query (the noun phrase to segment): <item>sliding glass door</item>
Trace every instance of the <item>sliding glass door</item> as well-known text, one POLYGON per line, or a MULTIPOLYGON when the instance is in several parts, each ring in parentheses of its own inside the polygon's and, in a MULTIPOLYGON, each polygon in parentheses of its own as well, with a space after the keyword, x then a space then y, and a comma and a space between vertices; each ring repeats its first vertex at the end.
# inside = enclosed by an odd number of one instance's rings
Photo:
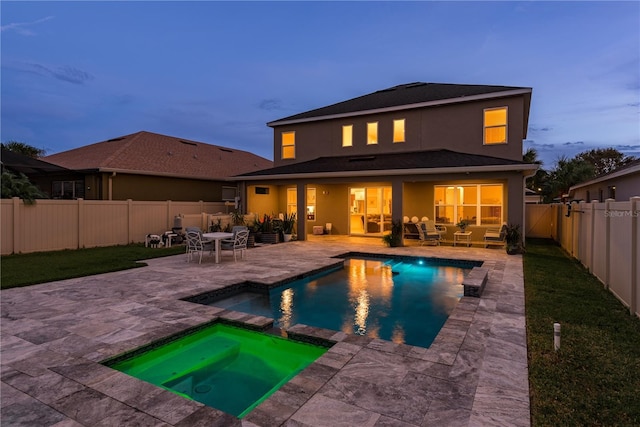
POLYGON ((349 197, 350 219, 350 234, 361 235, 380 235, 391 228, 391 216, 392 194, 391 187, 372 187, 350 188, 349 197))

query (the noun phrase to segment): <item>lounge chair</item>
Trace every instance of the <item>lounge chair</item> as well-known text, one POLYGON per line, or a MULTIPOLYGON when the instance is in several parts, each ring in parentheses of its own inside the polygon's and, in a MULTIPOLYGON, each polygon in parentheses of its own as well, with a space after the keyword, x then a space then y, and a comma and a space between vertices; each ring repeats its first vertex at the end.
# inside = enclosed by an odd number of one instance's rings
POLYGON ((426 222, 418 222, 417 227, 419 234, 419 238, 422 246, 426 243, 440 245, 441 235, 435 227, 435 224, 428 224, 434 221, 428 221, 426 222))
POLYGON ((483 240, 486 248, 490 245, 496 245, 503 246, 506 242, 506 238, 507 224, 503 223, 502 227, 488 228, 485 233, 483 240))

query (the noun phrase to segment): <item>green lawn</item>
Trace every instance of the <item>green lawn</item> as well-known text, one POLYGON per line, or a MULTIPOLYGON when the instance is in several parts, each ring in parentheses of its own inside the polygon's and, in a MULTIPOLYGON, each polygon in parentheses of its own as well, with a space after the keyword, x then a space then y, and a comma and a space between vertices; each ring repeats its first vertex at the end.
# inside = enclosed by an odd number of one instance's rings
POLYGON ((640 319, 634 316, 580 264, 566 255, 560 247, 550 240, 532 240, 527 242, 527 252, 524 257, 525 288, 532 420, 534 426, 640 426, 640 319), (562 332, 560 352, 553 349, 553 322, 560 322, 562 332))
POLYGON ((119 246, 74 250, 70 250, 2 256, 0 260, 1 280, 0 284, 3 289, 91 275, 139 267, 147 265, 136 261, 152 258, 184 253, 184 246, 174 246, 170 248, 148 248, 141 244, 119 246))

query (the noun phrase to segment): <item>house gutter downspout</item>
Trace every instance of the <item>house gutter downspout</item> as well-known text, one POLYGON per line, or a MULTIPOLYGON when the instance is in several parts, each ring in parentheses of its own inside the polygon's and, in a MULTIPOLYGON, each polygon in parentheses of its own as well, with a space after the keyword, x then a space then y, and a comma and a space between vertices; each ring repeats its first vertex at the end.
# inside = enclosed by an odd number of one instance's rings
POLYGON ((538 169, 537 167, 535 170, 531 171, 531 173, 523 175, 523 186, 522 190, 523 194, 523 212, 522 225, 523 223, 522 232, 522 243, 525 247, 526 233, 526 180, 534 176, 537 173, 538 169))
POLYGON ((113 179, 116 175, 116 174, 115 170, 109 177, 108 184, 108 200, 111 201, 112 199, 112 195, 113 179))

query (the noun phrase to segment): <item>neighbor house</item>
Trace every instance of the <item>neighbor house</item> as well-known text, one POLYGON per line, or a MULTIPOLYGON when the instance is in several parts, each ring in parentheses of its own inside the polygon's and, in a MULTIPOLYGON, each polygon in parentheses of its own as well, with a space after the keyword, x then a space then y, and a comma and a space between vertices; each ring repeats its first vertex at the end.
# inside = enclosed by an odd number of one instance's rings
POLYGON ((8 171, 16 175, 24 174, 29 180, 36 187, 49 198, 65 198, 65 191, 73 193, 73 189, 56 185, 55 183, 62 182, 69 182, 74 183, 83 178, 81 174, 57 165, 11 151, 2 146, 1 149, 1 155, 2 171, 8 171))
POLYGON ((522 224, 524 212, 524 180, 536 171, 537 165, 523 163, 523 141, 526 137, 532 89, 525 87, 423 83, 412 83, 392 87, 342 102, 287 117, 268 123, 274 133, 274 168, 245 173, 238 177, 248 212, 268 213, 296 212, 299 220, 297 231, 299 240, 317 230, 330 228, 332 234, 356 236, 379 236, 390 229, 392 220, 407 221, 429 218, 446 227, 448 239, 456 230, 455 224, 464 219, 471 223, 472 240, 481 240, 485 229, 504 223, 522 224))
POLYGON ((67 188, 66 198, 83 198, 91 200, 124 200, 129 199, 141 201, 151 200, 196 201, 232 201, 237 195, 236 183, 227 179, 231 176, 271 167, 274 162, 246 151, 208 144, 176 137, 142 131, 44 157, 42 160, 73 170, 81 174, 75 181, 57 181, 52 183, 54 192, 58 188, 67 188))
POLYGON ((612 172, 570 187, 568 196, 569 200, 591 202, 595 200, 603 203, 607 199, 612 199, 616 201, 628 201, 631 197, 640 196, 640 158, 612 172))

